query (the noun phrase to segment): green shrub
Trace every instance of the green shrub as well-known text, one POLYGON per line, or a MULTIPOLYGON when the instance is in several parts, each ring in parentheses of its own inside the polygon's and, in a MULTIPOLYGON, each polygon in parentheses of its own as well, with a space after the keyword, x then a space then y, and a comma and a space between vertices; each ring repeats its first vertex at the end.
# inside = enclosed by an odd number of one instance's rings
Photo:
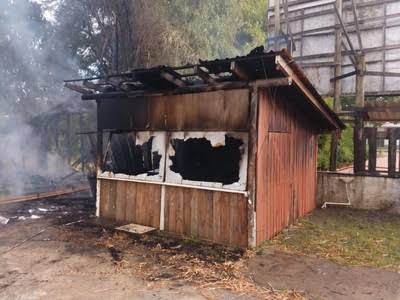
MULTIPOLYGON (((353 128, 349 126, 341 132, 341 136, 339 140, 338 152, 337 157, 337 166, 341 167, 352 163, 354 159, 353 148, 353 128)), ((330 154, 331 134, 324 134, 320 135, 318 143, 318 169, 323 170, 328 170, 330 161, 330 154)), ((328 97, 324 99, 328 105, 332 108, 333 106, 333 97, 328 97)))

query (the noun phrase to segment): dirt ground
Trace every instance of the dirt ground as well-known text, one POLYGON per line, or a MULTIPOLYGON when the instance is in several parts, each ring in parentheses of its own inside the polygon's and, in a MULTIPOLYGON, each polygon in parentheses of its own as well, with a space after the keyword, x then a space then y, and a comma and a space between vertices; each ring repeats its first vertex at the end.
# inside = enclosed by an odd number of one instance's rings
POLYGON ((261 256, 257 256, 249 261, 249 269, 253 273, 256 283, 261 284, 268 282, 275 288, 289 288, 304 291, 307 296, 313 299, 362 299, 366 300, 391 299, 400 299, 400 274, 368 268, 354 267, 345 267, 324 259, 295 255, 279 251, 275 251, 271 250, 261 256))
POLYGON ((7 224, 0 225, 0 299, 263 299, 400 299, 400 274, 373 269, 341 266, 327 260, 284 253, 269 248, 258 254, 237 249, 228 249, 214 245, 207 245, 193 241, 186 241, 157 234, 140 238, 116 233, 107 224, 101 223, 93 217, 94 207, 89 198, 77 197, 23 203, 0 207, 0 216, 10 219, 7 224))

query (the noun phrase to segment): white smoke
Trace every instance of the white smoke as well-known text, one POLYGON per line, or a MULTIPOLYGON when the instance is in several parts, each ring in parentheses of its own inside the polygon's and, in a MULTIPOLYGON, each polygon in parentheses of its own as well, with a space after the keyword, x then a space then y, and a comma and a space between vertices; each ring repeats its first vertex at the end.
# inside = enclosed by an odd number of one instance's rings
POLYGON ((38 9, 29 0, 0 0, 0 46, 6 44, 8 53, 4 56, 14 59, 18 64, 20 69, 13 74, 9 69, 12 62, 0 57, 0 77, 3 82, 8 82, 6 89, 0 96, 0 104, 3 111, 0 115, 0 135, 1 139, 0 148, 0 194, 19 194, 31 191, 32 182, 39 182, 43 185, 49 185, 72 172, 72 168, 68 164, 59 154, 50 151, 44 152, 43 141, 36 125, 32 127, 30 120, 36 116, 62 103, 65 110, 72 111, 79 110, 81 104, 77 96, 71 97, 71 92, 63 90, 63 79, 69 78, 78 73, 78 68, 71 55, 65 51, 61 51, 62 47, 54 48, 57 42, 45 36, 43 30, 53 25, 51 18, 55 16, 48 9, 44 11, 47 21, 43 19, 32 20, 32 9, 38 9))

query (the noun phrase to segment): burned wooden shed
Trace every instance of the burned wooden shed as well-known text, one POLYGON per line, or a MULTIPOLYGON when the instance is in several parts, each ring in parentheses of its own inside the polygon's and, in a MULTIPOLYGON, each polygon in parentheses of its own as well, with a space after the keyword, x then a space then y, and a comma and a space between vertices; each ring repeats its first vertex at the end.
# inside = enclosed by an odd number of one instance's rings
POLYGON ((96 100, 98 111, 98 144, 97 215, 123 224, 132 223, 149 226, 172 233, 234 246, 254 246, 272 237, 296 219, 316 207, 317 138, 320 133, 341 129, 344 125, 324 102, 302 71, 285 50, 267 53, 260 48, 246 56, 220 60, 202 61, 197 64, 174 68, 165 66, 139 70, 104 78, 88 78, 80 85, 68 83, 69 87, 84 93, 83 100, 96 100))

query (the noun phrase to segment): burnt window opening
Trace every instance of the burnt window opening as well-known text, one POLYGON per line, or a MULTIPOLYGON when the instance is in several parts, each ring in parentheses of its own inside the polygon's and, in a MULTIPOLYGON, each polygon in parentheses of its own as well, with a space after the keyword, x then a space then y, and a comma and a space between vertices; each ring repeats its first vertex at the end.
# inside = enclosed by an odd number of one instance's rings
POLYGON ((190 138, 186 140, 180 139, 172 139, 171 144, 175 151, 175 155, 170 157, 172 164, 170 167, 171 171, 178 173, 186 180, 209 182, 218 182, 225 185, 234 183, 239 181, 240 162, 242 157, 242 151, 241 147, 243 143, 240 139, 236 139, 225 134, 225 145, 213 146, 210 141, 205 138, 190 138))
POLYGON ((146 174, 150 176, 157 175, 159 174, 161 155, 156 151, 152 151, 153 141, 154 137, 150 137, 144 144, 136 144, 136 138, 134 134, 126 133, 113 133, 110 138, 110 143, 105 156, 104 170, 107 171, 113 172, 114 174, 121 173, 129 175, 133 175, 146 174))

